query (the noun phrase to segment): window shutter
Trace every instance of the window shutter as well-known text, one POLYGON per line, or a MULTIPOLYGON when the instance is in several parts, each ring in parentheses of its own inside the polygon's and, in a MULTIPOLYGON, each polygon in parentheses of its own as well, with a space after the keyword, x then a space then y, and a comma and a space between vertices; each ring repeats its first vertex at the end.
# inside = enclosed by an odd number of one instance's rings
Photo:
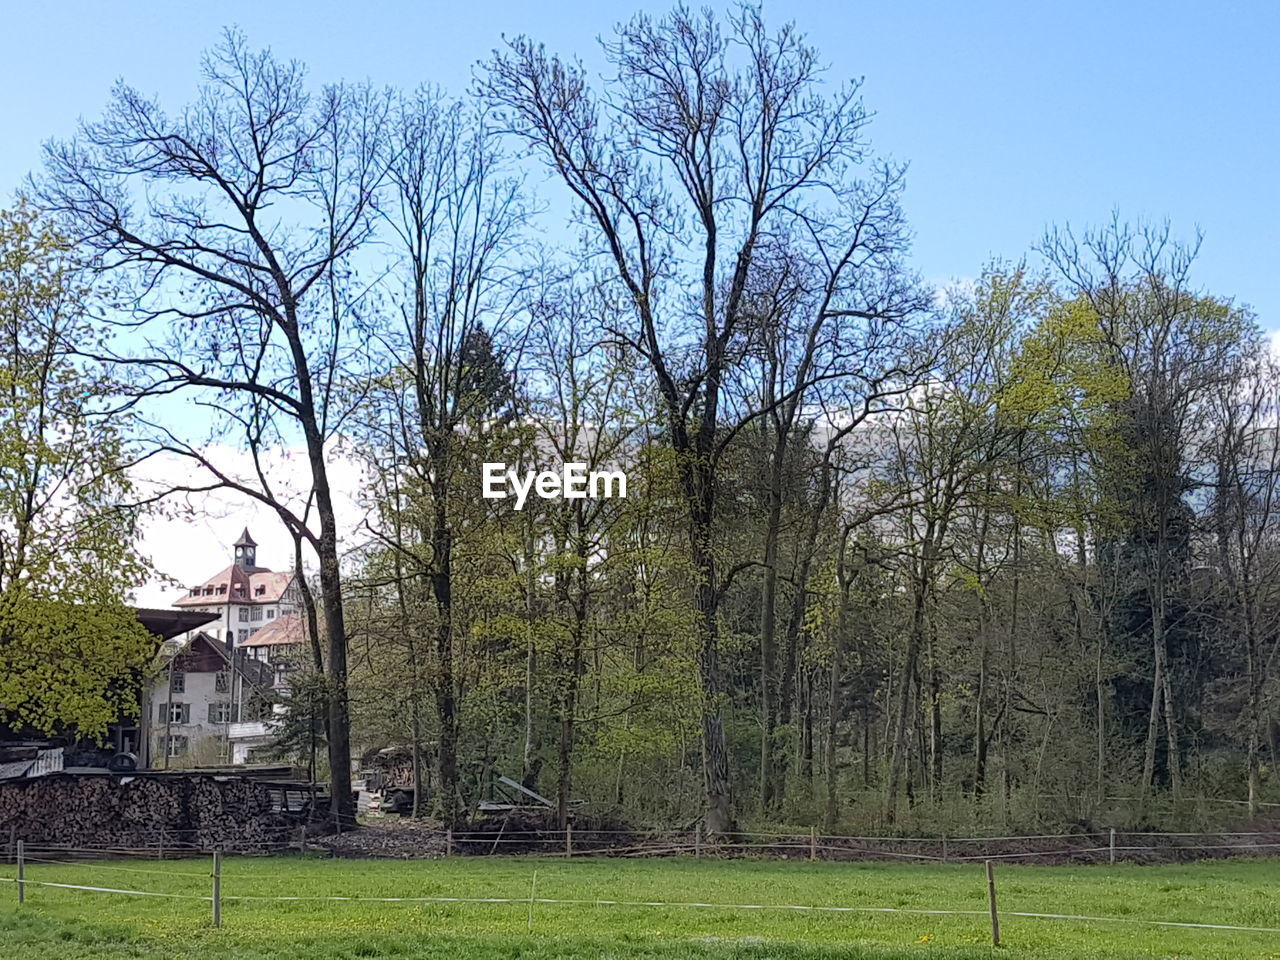
POLYGON ((190 721, 189 717, 190 709, 190 704, 182 704, 181 709, 182 718, 181 722, 187 725, 190 721))
POLYGON ((216 723, 216 704, 212 703, 208 703, 208 723, 216 723))
POLYGON ((157 704, 157 722, 161 723, 165 722, 167 714, 168 706, 167 702, 161 702, 157 704))

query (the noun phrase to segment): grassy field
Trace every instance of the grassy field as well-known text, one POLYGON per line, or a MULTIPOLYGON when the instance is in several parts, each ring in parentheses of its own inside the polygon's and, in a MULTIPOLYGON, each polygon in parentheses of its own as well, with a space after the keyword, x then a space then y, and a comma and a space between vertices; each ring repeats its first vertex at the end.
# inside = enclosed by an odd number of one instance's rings
MULTIPOLYGON (((559 960, 578 958, 967 958, 1280 958, 1280 934, 1010 916, 1016 911, 1280 928, 1280 861, 1217 861, 1184 866, 1050 867, 1002 866, 997 869, 1004 947, 991 948, 982 865, 850 864, 762 861, 550 859, 492 857, 410 862, 228 857, 223 866, 223 927, 211 929, 207 901, 29 887, 28 903, 19 908, 14 883, 0 883, 0 957, 45 960, 92 958, 219 958, 225 960, 364 957, 559 960), (787 904, 975 911, 975 915, 948 916, 906 913, 830 913, 742 908, 534 903, 531 933, 529 898, 536 869, 536 897, 593 901, 601 899, 771 905, 787 904), (525 897, 524 903, 363 903, 233 898, 333 895, 372 897, 525 897)), ((34 862, 27 879, 200 896, 209 894, 209 859, 162 862, 126 861, 68 866, 34 862)), ((1 867, 0 876, 13 877, 13 867, 1 867)))

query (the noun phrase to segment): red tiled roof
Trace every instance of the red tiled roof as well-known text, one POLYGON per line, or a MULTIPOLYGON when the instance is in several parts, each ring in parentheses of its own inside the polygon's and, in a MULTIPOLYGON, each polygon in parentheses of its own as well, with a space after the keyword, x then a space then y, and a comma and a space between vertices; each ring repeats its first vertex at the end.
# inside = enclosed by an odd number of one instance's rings
POLYGON ((281 617, 258 629, 239 645, 243 648, 294 645, 303 645, 306 640, 305 623, 301 615, 295 614, 281 617))
POLYGON ((173 606, 202 606, 212 604, 239 603, 276 603, 282 599, 293 579, 294 574, 283 572, 274 572, 264 568, 257 568, 247 571, 234 563, 204 583, 192 588, 182 597, 175 602, 173 606))

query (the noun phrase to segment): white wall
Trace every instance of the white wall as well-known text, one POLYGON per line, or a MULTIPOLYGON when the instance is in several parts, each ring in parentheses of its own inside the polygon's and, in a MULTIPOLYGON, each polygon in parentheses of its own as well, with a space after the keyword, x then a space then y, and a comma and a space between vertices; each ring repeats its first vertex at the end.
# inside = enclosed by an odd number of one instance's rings
POLYGON ((189 765, 194 762, 216 762, 219 756, 226 758, 226 723, 209 723, 208 716, 210 703, 232 703, 229 666, 227 670, 228 684, 225 692, 217 691, 216 672, 188 672, 184 674, 184 691, 172 693, 172 702, 186 704, 188 708, 188 723, 166 723, 166 715, 161 713, 158 705, 170 702, 168 671, 163 671, 151 686, 148 709, 152 743, 151 764, 153 768, 164 768, 168 736, 187 736, 188 746, 186 755, 169 759, 170 766, 189 765))

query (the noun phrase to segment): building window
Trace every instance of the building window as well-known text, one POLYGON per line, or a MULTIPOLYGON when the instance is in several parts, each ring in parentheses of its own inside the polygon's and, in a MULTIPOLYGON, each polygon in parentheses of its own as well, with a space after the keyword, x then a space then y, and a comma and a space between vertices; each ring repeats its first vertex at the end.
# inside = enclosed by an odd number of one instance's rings
POLYGON ((168 723, 185 724, 189 722, 189 704, 176 702, 158 704, 157 719, 158 723, 168 723))
POLYGON ((262 608, 256 606, 251 609, 251 619, 255 621, 260 621, 262 618, 262 608))
POLYGON ((177 670, 172 670, 171 675, 170 689, 174 693, 185 693, 185 673, 177 670))
POLYGON ((249 633, 249 629, 240 629, 238 632, 238 638, 241 643, 248 639, 249 633))
POLYGON ((238 608, 238 618, 240 622, 247 622, 249 619, 249 609, 243 606, 238 608))
POLYGON ((273 608, 269 608, 266 613, 267 620, 274 619, 276 615, 276 610, 273 608))
POLYGON ((188 738, 185 736, 169 736, 167 746, 167 757, 181 757, 186 755, 188 747, 188 738))
POLYGON ((215 692, 220 693, 225 693, 229 692, 230 682, 229 672, 225 671, 218 671, 215 675, 215 692))
POLYGON ((232 705, 227 702, 215 702, 208 705, 208 722, 218 724, 224 724, 232 722, 232 705))

